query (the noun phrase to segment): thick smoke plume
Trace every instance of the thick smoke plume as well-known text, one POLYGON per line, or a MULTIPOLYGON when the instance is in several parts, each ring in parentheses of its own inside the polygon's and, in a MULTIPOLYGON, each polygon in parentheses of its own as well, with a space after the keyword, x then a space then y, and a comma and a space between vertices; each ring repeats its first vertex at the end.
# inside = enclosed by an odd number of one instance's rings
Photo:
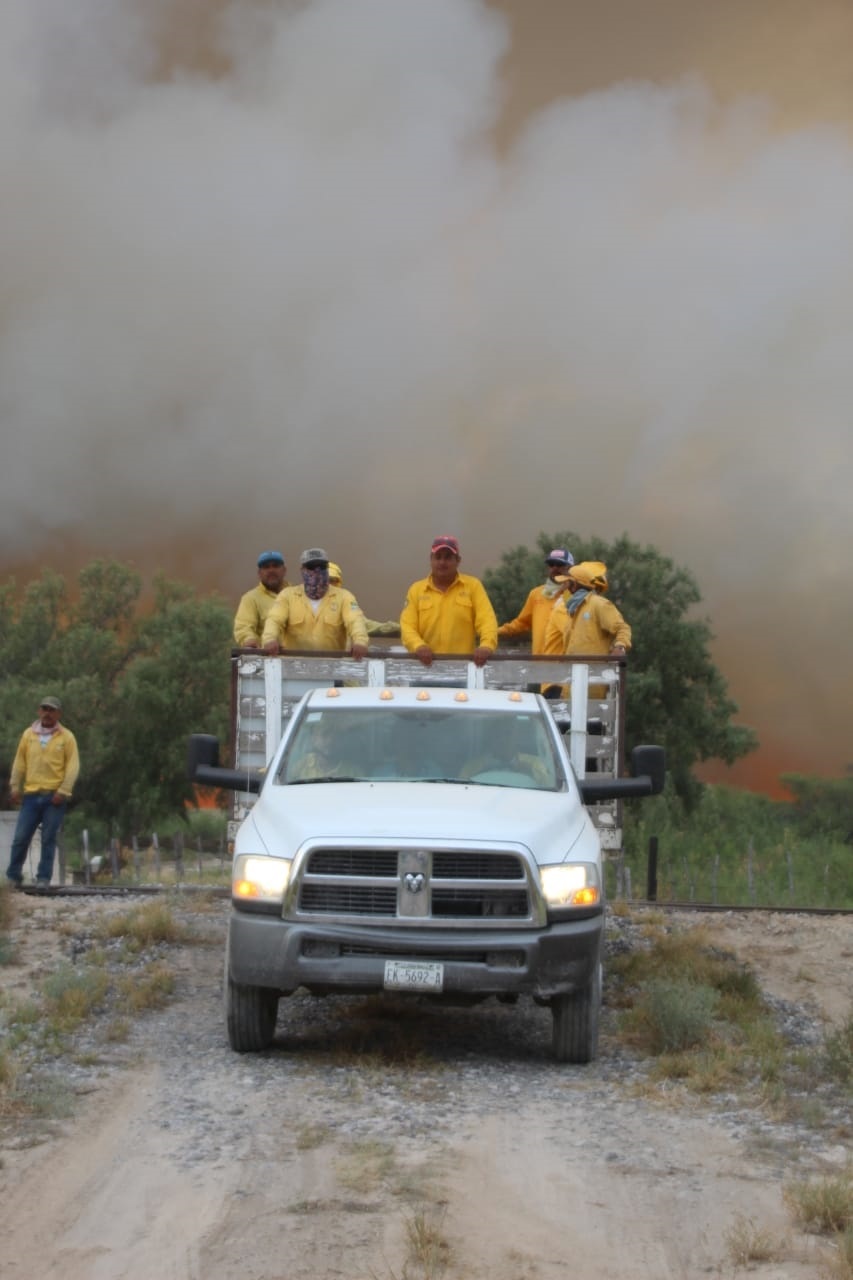
POLYGON ((567 528, 652 542, 697 574, 719 639, 715 652, 744 711, 785 768, 844 769, 849 695, 850 410, 853 400, 853 146, 832 127, 779 131, 764 100, 719 101, 698 76, 662 85, 624 83, 538 109, 506 146, 497 144, 511 25, 481 0, 232 0, 4 0, 0 9, 0 417, 7 446, 0 487, 0 519, 6 567, 38 561, 62 568, 67 547, 185 568, 231 595, 250 583, 257 550, 279 544, 294 566, 301 546, 327 545, 372 616, 396 611, 408 582, 423 572, 432 533, 456 531, 475 573, 542 529, 567 528))

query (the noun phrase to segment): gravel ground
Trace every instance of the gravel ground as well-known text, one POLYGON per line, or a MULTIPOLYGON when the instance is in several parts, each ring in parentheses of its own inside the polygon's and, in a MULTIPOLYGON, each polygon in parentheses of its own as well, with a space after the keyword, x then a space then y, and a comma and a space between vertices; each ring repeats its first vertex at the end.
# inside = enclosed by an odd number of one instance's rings
MULTIPOLYGON (((779 1119, 744 1097, 714 1095, 698 1101, 677 1085, 649 1088, 650 1065, 616 1038, 616 1010, 605 1006, 600 1059, 586 1069, 560 1066, 550 1058, 551 1014, 528 1003, 450 1009, 412 1001, 297 995, 282 1003, 275 1045, 263 1055, 235 1056, 225 1040, 219 996, 226 904, 217 902, 209 913, 185 912, 195 945, 154 947, 135 961, 139 969, 159 958, 178 974, 173 1002, 134 1020, 125 1043, 104 1042, 109 1010, 75 1037, 73 1055, 34 1054, 25 1086, 44 1089, 46 1079, 74 1105, 65 1119, 5 1122, 2 1129, 2 1193, 12 1208, 0 1233, 6 1276, 119 1277, 340 1277, 421 1280, 411 1255, 411 1222, 432 1222, 447 1247, 439 1275, 507 1280, 564 1276, 567 1257, 595 1276, 680 1277, 740 1274, 728 1258, 724 1239, 745 1213, 778 1240, 777 1254, 751 1274, 796 1277, 816 1274, 817 1244, 793 1232, 780 1194, 786 1178, 842 1168, 849 1157, 849 1098, 823 1088, 821 1125, 779 1119), (33 1272, 33 1229, 47 1213, 52 1224, 50 1246, 33 1272)), ((95 943, 93 905, 71 899, 32 900, 21 906, 23 964, 4 969, 6 988, 20 994, 61 957, 80 960, 95 943)), ((767 995, 788 1044, 814 1052, 827 1030, 827 1007, 806 975, 803 1001, 780 980, 779 964, 767 995)), ((821 941, 847 972, 853 948, 852 925, 834 918, 821 941)), ((608 931, 611 953, 642 944, 643 919, 612 918, 608 931)), ((700 927, 739 930, 746 951, 757 952, 775 935, 750 919, 700 927)), ((801 953, 816 923, 798 916, 801 953)), ((127 903, 110 903, 97 911, 127 911, 127 903)), ((813 1093, 805 1083, 791 1110, 813 1093)), ((785 932, 778 937, 780 957, 791 943, 785 932)), ((113 963, 127 971, 115 943, 113 963)))

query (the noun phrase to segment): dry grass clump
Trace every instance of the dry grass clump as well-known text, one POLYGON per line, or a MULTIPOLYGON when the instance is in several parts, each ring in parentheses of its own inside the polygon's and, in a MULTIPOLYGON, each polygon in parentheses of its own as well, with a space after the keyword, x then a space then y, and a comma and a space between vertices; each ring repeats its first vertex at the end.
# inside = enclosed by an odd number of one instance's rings
POLYGON ((158 962, 151 962, 141 973, 119 978, 118 991, 123 1009, 133 1013, 163 1007, 173 994, 175 983, 174 973, 165 965, 158 962))
POLYGON ((784 1198, 796 1221, 806 1230, 819 1234, 842 1233, 853 1226, 853 1165, 841 1174, 822 1178, 796 1181, 788 1185, 784 1191, 784 1198))
POLYGON ((435 1207, 425 1207, 415 1212, 405 1223, 408 1254, 403 1274, 405 1280, 437 1280, 446 1273, 451 1260, 450 1246, 443 1232, 446 1205, 435 1207), (411 1270, 417 1268, 416 1273, 411 1270))
POLYGON ((332 1134, 329 1125, 321 1123, 309 1123, 299 1127, 296 1134, 296 1150, 312 1150, 324 1145, 330 1141, 332 1134))
POLYGON ((844 1024, 825 1038, 820 1066, 827 1077, 845 1085, 853 1084, 853 1013, 851 1013, 844 1024))
POLYGON ((838 1234, 832 1244, 833 1251, 827 1259, 826 1274, 829 1280, 853 1280, 853 1227, 849 1227, 843 1232, 838 1234))
POLYGON ((824 1274, 832 1280, 853 1280, 853 1166, 849 1166, 841 1174, 822 1178, 802 1180, 791 1183, 783 1191, 785 1201, 796 1222, 806 1231, 830 1238, 830 1252, 826 1254, 824 1274))
POLYGON ((17 949, 10 933, 14 921, 15 909, 13 905, 13 892, 8 885, 1 885, 0 890, 0 965, 8 965, 14 963, 17 958, 17 949))
POLYGON ((725 1236, 725 1241, 728 1255, 733 1266, 747 1268, 759 1263, 775 1261, 782 1255, 781 1247, 766 1230, 756 1225, 754 1221, 742 1215, 738 1215, 734 1223, 725 1236))
POLYGON ((378 1186, 387 1181, 394 1167, 395 1157, 393 1146, 389 1143, 373 1140, 351 1142, 335 1163, 336 1175, 341 1184, 352 1191, 364 1194, 374 1191, 378 1186))
POLYGON ((47 1030, 54 1034, 68 1033, 74 1029, 105 1001, 109 987, 108 976, 101 970, 88 967, 80 969, 66 963, 44 981, 42 990, 47 1016, 47 1030))
POLYGON ((177 920, 169 904, 158 900, 154 900, 100 921, 96 931, 98 936, 104 939, 124 939, 141 948, 159 943, 183 943, 191 940, 191 936, 177 920))

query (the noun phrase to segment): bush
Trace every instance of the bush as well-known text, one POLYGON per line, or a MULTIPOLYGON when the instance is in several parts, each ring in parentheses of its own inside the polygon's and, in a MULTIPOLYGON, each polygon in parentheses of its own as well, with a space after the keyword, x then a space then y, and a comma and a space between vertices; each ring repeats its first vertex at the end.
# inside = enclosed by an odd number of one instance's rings
POLYGON ((663 980, 650 982, 636 1007, 652 1053, 679 1052, 700 1045, 708 1039, 718 1001, 718 993, 709 986, 663 980))
POLYGON ((825 1074, 843 1084, 853 1083, 853 1013, 840 1028, 826 1037, 823 1049, 823 1065, 825 1074))

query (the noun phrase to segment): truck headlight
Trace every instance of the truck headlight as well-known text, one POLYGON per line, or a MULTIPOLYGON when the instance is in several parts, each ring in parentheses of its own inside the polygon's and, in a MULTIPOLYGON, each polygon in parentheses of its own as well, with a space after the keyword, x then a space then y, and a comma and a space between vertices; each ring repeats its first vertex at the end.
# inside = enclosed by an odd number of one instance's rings
POLYGON ((236 900, 279 905, 282 901, 289 879, 291 867, 291 860, 265 856, 241 854, 235 857, 232 870, 232 898, 236 900))
POLYGON ((543 894, 548 905, 553 908, 568 907, 586 907, 598 904, 601 899, 600 881, 598 867, 593 863, 563 863, 540 867, 540 880, 543 894))

